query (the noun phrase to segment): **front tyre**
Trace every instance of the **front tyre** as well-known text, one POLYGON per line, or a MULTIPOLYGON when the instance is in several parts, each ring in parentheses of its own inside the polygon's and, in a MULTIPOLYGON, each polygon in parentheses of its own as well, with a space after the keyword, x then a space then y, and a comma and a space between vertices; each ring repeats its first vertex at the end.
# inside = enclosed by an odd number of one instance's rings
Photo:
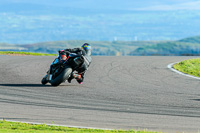
POLYGON ((42 85, 43 84, 44 85, 48 83, 48 80, 46 79, 47 75, 41 80, 42 85))
POLYGON ((68 67, 64 69, 56 78, 52 79, 50 83, 51 83, 52 86, 57 86, 61 84, 61 83, 66 81, 70 76, 72 72, 72 68, 68 67))

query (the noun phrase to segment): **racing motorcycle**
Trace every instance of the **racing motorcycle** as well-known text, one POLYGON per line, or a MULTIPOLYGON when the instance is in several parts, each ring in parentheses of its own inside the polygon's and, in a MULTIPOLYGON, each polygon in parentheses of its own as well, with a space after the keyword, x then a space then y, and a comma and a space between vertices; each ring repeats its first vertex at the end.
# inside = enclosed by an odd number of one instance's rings
POLYGON ((61 60, 60 57, 56 58, 50 66, 49 70, 48 70, 47 74, 41 81, 42 84, 44 85, 48 83, 49 83, 53 86, 58 86, 62 83, 66 81, 71 76, 72 72, 74 72, 76 70, 83 64, 85 57, 83 56, 78 55, 74 53, 71 53, 66 60, 61 60))

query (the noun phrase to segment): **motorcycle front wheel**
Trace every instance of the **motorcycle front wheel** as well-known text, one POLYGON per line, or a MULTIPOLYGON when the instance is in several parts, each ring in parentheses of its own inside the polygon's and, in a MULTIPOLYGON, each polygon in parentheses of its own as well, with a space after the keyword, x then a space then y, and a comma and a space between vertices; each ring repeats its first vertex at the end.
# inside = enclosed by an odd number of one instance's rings
POLYGON ((41 80, 42 85, 43 84, 44 85, 48 83, 48 80, 46 79, 47 75, 41 80))

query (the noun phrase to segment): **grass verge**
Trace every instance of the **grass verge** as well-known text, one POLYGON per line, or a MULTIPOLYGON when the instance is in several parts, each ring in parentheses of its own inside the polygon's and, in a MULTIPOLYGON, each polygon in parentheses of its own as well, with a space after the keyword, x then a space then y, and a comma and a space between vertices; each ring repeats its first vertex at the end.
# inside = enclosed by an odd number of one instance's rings
POLYGON ((25 52, 20 52, 6 51, 0 51, 0 55, 27 55, 40 56, 55 56, 58 54, 51 54, 39 53, 25 52))
POLYGON ((98 133, 156 133, 158 132, 144 131, 146 130, 141 131, 135 130, 131 130, 127 131, 123 130, 109 130, 91 129, 73 128, 66 127, 60 126, 51 126, 43 124, 32 124, 17 122, 9 122, 4 120, 0 120, 0 132, 3 133, 31 133, 62 133, 66 132, 75 133, 91 132, 98 133))
POLYGON ((184 73, 198 77, 200 77, 200 58, 196 58, 198 59, 193 59, 182 61, 174 65, 173 68, 174 68, 179 71, 184 73))

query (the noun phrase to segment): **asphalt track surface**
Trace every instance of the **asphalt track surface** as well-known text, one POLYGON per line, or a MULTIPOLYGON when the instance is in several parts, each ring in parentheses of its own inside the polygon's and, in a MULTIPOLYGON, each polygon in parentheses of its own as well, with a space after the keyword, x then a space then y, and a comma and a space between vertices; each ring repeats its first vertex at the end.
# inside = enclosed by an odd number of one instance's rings
POLYGON ((64 83, 57 87, 53 87, 48 84, 45 86, 41 85, 40 81, 45 74, 49 66, 55 57, 17 56, 0 56, 0 119, 18 121, 65 125, 96 128, 117 129, 147 129, 152 131, 175 132, 198 132, 200 129, 200 81, 195 79, 178 74, 167 68, 168 64, 196 57, 154 57, 148 56, 118 57, 93 57, 93 61, 85 76, 85 84, 79 85, 74 79, 71 84, 64 83))

